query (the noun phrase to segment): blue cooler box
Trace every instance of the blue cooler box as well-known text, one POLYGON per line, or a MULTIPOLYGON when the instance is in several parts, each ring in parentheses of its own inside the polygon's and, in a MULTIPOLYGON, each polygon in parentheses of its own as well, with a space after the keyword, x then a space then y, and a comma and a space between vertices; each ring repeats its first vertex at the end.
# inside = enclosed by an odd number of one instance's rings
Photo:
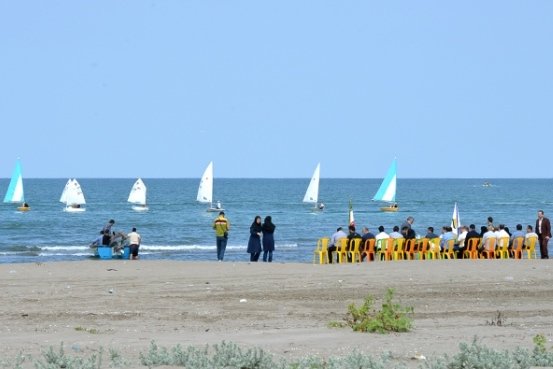
POLYGON ((129 259, 130 257, 130 246, 125 246, 123 252, 122 258, 125 259, 129 259))
POLYGON ((113 255, 112 254, 112 248, 108 246, 99 246, 98 249, 98 254, 101 260, 102 259, 111 259, 113 255))

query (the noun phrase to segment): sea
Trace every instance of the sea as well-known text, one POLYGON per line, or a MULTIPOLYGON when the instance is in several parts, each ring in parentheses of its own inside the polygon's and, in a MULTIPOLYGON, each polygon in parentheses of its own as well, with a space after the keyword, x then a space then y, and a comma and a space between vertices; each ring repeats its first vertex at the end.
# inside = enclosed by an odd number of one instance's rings
MULTIPOLYGON (((397 213, 383 213, 379 209, 383 204, 371 200, 380 185, 381 179, 321 179, 319 197, 326 206, 323 211, 313 210, 313 205, 301 203, 310 179, 214 179, 214 201, 220 200, 231 225, 225 261, 248 261, 250 256, 246 252, 250 226, 256 216, 271 216, 276 227, 274 262, 290 262, 311 263, 317 240, 321 237, 329 236, 340 226, 347 228, 350 203, 353 210, 356 227, 368 226, 374 233, 381 224, 390 232, 394 225, 401 225, 409 215, 415 218, 413 228, 418 235, 424 235, 428 226, 433 226, 438 233, 442 226, 450 225, 454 207, 457 202, 461 224, 486 225, 488 216, 493 216, 495 224, 503 223, 514 231, 516 224, 535 224, 537 210, 543 209, 547 217, 553 210, 553 179, 398 179, 396 199, 400 209, 397 213)), ((112 230, 128 232, 135 226, 143 238, 139 256, 143 259, 197 261, 216 261, 215 239, 212 223, 218 213, 206 212, 207 205, 196 202, 199 179, 143 179, 148 189, 149 212, 134 212, 127 199, 135 179, 78 179, 86 199, 86 211, 82 213, 63 212, 64 204, 58 202, 67 179, 24 179, 25 197, 32 210, 24 213, 16 211, 16 204, 0 203, 0 263, 17 263, 85 260, 94 258, 89 245, 98 235, 103 226, 111 219, 116 220, 112 230)), ((7 190, 9 179, 0 179, 0 189, 2 193, 7 190)))

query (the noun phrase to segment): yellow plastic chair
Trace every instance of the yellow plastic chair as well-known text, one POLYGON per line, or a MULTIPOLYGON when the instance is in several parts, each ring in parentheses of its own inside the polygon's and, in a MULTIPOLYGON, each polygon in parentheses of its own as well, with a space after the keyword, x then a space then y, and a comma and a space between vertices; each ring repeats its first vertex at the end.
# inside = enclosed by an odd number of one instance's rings
POLYGON ((360 246, 362 239, 360 238, 353 238, 350 242, 349 249, 348 253, 352 263, 356 262, 361 262, 361 255, 360 246))
POLYGON ((342 263, 347 262, 348 248, 349 240, 346 238, 343 238, 339 239, 339 244, 336 251, 337 256, 338 260, 338 263, 342 263))
POLYGON ((327 237, 323 237, 323 238, 318 239, 316 248, 314 251, 313 259, 313 263, 314 265, 318 256, 319 264, 327 264, 328 262, 328 246, 330 239, 327 237))
POLYGON ((387 239, 382 239, 377 242, 380 244, 380 250, 378 251, 378 255, 380 260, 384 260, 388 261, 393 259, 392 258, 394 250, 394 239, 390 238, 385 238, 387 239))
POLYGON ((443 251, 442 250, 440 254, 443 259, 456 259, 455 251, 454 249, 455 243, 455 239, 450 239, 449 241, 448 239, 446 246, 443 251))
POLYGON ((434 238, 429 240, 429 244, 428 248, 427 255, 426 254, 427 259, 440 259, 441 256, 440 251, 440 238, 434 238))
POLYGON ((525 249, 527 256, 528 259, 531 259, 533 254, 533 258, 537 259, 537 253, 535 248, 538 241, 538 237, 530 237, 526 240, 525 244, 526 248, 525 249))
POLYGON ((481 238, 470 238, 467 244, 466 249, 463 253, 463 258, 478 259, 478 248, 481 242, 481 238))
POLYGON ((416 255, 418 258, 418 260, 425 260, 427 257, 428 250, 429 244, 429 239, 427 238, 424 238, 417 240, 418 245, 417 248, 416 255))
POLYGON ((394 249, 393 254, 392 256, 393 260, 404 260, 404 245, 405 239, 403 238, 396 238, 398 239, 394 239, 394 249))
POLYGON ((504 259, 508 259, 510 258, 509 254, 509 250, 508 248, 510 239, 508 238, 510 237, 502 237, 498 240, 497 244, 496 257, 499 256, 499 258, 504 259))
POLYGON ((524 237, 522 236, 518 236, 520 237, 517 237, 513 240, 512 245, 510 252, 511 257, 515 259, 522 259, 522 254, 523 250, 522 247, 524 243, 524 237))

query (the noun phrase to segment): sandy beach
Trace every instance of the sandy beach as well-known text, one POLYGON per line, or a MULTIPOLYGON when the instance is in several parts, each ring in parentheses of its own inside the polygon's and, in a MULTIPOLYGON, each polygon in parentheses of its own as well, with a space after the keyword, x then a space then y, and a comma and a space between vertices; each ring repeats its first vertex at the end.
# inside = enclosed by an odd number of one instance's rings
POLYGON ((60 343, 74 353, 90 354, 101 347, 118 349, 128 360, 138 362, 138 354, 147 350, 152 340, 161 346, 214 344, 226 340, 245 347, 258 346, 276 355, 291 358, 309 355, 344 355, 355 349, 377 355, 384 351, 391 351, 395 359, 413 366, 412 356, 420 353, 428 358, 445 353, 456 353, 460 342, 469 342, 476 335, 488 346, 499 348, 532 347, 532 337, 542 332, 550 340, 553 332, 553 263, 540 260, 498 260, 408 261, 334 265, 153 261, 88 261, 0 265, 0 283, 3 294, 0 304, 0 358, 10 358, 21 352, 36 355, 49 346, 59 347, 60 343), (387 288, 394 288, 397 302, 414 307, 414 329, 410 333, 380 335, 353 332, 348 328, 328 328, 328 322, 343 320, 349 302, 361 303, 366 294, 373 294, 380 302, 387 288), (499 310, 503 317, 503 326, 490 325, 499 310))

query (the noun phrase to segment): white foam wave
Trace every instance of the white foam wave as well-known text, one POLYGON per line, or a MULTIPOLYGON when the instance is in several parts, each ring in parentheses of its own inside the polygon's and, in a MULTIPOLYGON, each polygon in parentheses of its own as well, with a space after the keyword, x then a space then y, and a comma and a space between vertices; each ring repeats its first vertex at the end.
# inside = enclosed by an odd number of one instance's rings
MULTIPOLYGON (((193 244, 191 245, 141 245, 140 248, 141 252, 149 251, 153 253, 158 252, 172 252, 203 251, 212 251, 216 249, 216 245, 205 245, 193 244)), ((81 246, 69 245, 67 246, 57 245, 51 246, 41 246, 40 248, 41 254, 48 255, 65 255, 69 254, 74 255, 89 255, 92 250, 89 246, 81 246)), ((289 244, 277 244, 276 249, 294 249, 299 246, 295 243, 289 244)), ((227 250, 245 250, 248 246, 245 244, 240 244, 236 245, 227 245, 227 250)), ((20 252, 10 252, 0 253, 0 255, 5 254, 16 254, 20 252)))

